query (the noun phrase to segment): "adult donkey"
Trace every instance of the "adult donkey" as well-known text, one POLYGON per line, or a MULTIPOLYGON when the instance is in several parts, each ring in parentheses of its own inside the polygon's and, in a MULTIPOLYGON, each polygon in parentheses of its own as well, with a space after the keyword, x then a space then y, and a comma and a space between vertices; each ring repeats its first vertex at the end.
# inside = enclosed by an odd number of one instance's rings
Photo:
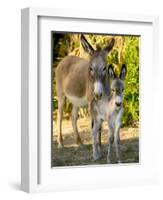
POLYGON ((88 61, 79 57, 75 56, 66 56, 58 65, 56 71, 56 85, 58 100, 57 128, 58 132, 58 147, 63 147, 62 128, 63 103, 66 96, 73 105, 72 112, 72 124, 75 137, 78 145, 82 144, 78 131, 77 126, 77 121, 78 111, 79 107, 84 106, 88 106, 91 110, 91 103, 93 99, 100 99, 101 97, 109 92, 109 88, 107 72, 106 67, 106 56, 110 51, 113 48, 115 40, 112 38, 108 44, 104 49, 100 49, 96 50, 91 46, 83 35, 81 35, 81 42, 82 46, 86 52, 90 55, 90 60, 88 61))

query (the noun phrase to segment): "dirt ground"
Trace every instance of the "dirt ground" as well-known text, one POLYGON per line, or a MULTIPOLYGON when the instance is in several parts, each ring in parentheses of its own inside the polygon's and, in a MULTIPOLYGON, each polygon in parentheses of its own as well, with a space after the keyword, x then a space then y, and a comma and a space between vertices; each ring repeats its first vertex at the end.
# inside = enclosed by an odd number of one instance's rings
MULTIPOLYGON (((52 152, 53 156, 52 161, 52 165, 53 167, 60 166, 72 166, 91 165, 106 164, 107 152, 108 145, 107 142, 107 136, 108 138, 107 129, 108 131, 106 122, 103 124, 102 135, 102 158, 99 160, 95 162, 92 158, 92 144, 90 123, 90 119, 78 119, 78 127, 81 138, 84 145, 82 147, 78 147, 75 143, 72 126, 70 120, 64 120, 62 125, 63 129, 63 135, 64 147, 60 150, 57 145, 57 141, 56 122, 53 123, 53 141, 52 152)), ((122 163, 138 163, 139 161, 139 130, 140 129, 136 128, 126 127, 128 128, 121 128, 120 134, 121 142, 121 155, 122 163)), ((112 161, 113 164, 116 163, 115 154, 115 152, 113 152, 113 156, 112 161)))

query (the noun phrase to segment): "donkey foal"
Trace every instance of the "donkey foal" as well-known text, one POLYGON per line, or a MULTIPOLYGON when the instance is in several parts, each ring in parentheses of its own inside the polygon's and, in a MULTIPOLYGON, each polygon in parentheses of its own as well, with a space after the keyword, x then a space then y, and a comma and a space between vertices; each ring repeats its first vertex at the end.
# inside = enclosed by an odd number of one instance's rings
POLYGON ((125 65, 122 65, 121 72, 119 77, 117 77, 113 70, 112 64, 111 66, 110 64, 108 71, 109 69, 109 74, 111 85, 111 89, 110 93, 109 98, 106 96, 98 101, 94 101, 92 105, 93 111, 93 126, 92 130, 93 144, 93 157, 95 161, 101 157, 101 147, 99 139, 99 130, 101 127, 102 121, 107 121, 108 125, 108 149, 107 162, 111 164, 112 148, 113 142, 115 142, 116 157, 119 164, 120 162, 121 164, 120 151, 120 133, 121 119, 123 112, 122 101, 123 97, 124 83, 124 79, 126 75, 127 70, 125 65))

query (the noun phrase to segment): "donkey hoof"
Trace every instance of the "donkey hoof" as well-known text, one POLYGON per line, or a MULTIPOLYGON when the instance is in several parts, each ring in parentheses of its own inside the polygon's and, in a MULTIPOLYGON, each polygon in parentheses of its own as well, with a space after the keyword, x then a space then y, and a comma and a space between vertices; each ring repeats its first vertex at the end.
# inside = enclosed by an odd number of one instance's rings
POLYGON ((58 148, 61 149, 64 147, 63 143, 58 143, 58 148))
POLYGON ((111 164, 111 159, 109 158, 107 158, 107 164, 111 164))
POLYGON ((83 144, 81 140, 82 139, 78 139, 77 138, 76 143, 78 146, 82 146, 83 144))
POLYGON ((78 144, 79 149, 80 148, 83 148, 85 146, 83 145, 85 144, 82 143, 78 144))
POLYGON ((93 160, 96 161, 97 161, 102 157, 101 154, 95 154, 97 155, 93 155, 93 160))
POLYGON ((120 164, 123 162, 120 160, 118 160, 117 163, 120 164))

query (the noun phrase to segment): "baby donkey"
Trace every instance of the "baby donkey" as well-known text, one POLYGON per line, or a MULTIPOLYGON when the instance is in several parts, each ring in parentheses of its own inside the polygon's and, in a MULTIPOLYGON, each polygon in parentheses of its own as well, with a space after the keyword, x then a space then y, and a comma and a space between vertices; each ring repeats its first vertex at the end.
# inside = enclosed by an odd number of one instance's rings
POLYGON ((127 71, 126 67, 123 63, 121 70, 120 75, 118 78, 116 75, 111 64, 108 69, 108 70, 110 81, 110 93, 108 98, 108 95, 97 101, 94 101, 92 105, 93 109, 92 117, 93 121, 92 127, 93 147, 93 158, 94 160, 98 160, 101 156, 101 139, 100 135, 101 127, 103 121, 107 121, 108 125, 108 149, 107 162, 111 164, 112 150, 112 146, 114 141, 115 143, 115 147, 117 162, 121 164, 120 151, 120 133, 121 119, 123 112, 123 108, 122 101, 123 99, 124 81, 127 71))

